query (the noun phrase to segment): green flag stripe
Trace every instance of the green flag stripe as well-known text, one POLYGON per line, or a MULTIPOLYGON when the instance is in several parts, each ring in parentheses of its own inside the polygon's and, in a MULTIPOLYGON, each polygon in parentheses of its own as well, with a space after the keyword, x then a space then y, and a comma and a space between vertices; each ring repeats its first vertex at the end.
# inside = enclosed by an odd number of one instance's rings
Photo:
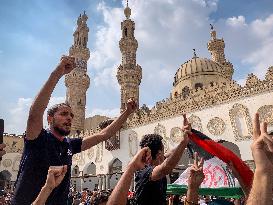
MULTIPOLYGON (((220 188, 200 188, 198 192, 199 192, 200 195, 209 195, 222 197, 229 198, 240 198, 243 196, 244 196, 242 189, 239 187, 230 187, 232 188, 227 187, 224 187, 220 188)), ((186 194, 187 190, 187 186, 183 185, 172 184, 168 184, 167 190, 167 194, 171 194, 178 195, 186 194)))

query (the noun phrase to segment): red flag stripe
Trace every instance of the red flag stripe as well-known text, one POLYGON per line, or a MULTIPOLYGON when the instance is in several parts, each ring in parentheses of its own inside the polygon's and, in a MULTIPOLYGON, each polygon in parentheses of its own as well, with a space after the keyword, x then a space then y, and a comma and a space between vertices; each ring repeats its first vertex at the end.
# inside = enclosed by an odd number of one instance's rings
POLYGON ((193 133, 188 137, 199 146, 212 155, 217 157, 226 163, 230 162, 231 161, 236 169, 240 175, 246 187, 251 187, 252 184, 253 174, 253 173, 249 167, 236 155, 231 151, 222 145, 212 140, 205 139, 201 139, 197 134, 193 133))

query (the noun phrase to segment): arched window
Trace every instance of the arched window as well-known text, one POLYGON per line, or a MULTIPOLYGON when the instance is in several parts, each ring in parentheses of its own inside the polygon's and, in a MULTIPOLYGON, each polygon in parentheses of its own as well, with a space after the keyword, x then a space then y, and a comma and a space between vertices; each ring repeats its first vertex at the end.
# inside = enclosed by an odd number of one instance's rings
POLYGON ((189 95, 190 91, 189 87, 187 86, 185 86, 182 90, 182 94, 183 98, 185 98, 189 95))
POLYGON ((86 175, 96 175, 96 165, 92 162, 90 163, 88 163, 83 170, 83 173, 86 175))
POLYGON ((201 83, 196 83, 195 85, 195 89, 198 90, 198 88, 202 88, 201 89, 203 88, 203 84, 201 83))
POLYGON ((127 37, 128 33, 127 27, 126 29, 125 27, 124 32, 125 37, 127 37))
POLYGON ((122 162, 117 158, 115 158, 112 162, 112 164, 110 161, 109 169, 109 173, 114 174, 112 173, 122 172, 122 162))

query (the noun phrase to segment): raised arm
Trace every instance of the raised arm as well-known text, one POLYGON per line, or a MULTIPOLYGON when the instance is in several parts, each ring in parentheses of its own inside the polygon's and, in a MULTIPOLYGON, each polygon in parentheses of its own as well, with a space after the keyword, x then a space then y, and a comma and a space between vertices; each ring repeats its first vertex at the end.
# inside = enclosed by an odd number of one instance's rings
POLYGON ((198 157, 197 153, 194 153, 194 164, 191 166, 190 171, 190 175, 188 179, 188 187, 186 199, 186 205, 191 204, 198 204, 198 190, 203 181, 205 177, 203 170, 204 159, 202 157, 200 161, 198 161, 198 157))
POLYGON ((27 122, 26 135, 26 139, 31 140, 33 140, 37 138, 40 132, 43 127, 43 115, 46 108, 49 102, 52 93, 57 83, 62 76, 72 71, 75 66, 75 60, 73 57, 63 56, 60 62, 56 68, 51 74, 46 82, 35 98, 34 101, 31 106, 27 122))
POLYGON ((255 170, 253 182, 251 190, 247 201, 247 205, 265 205, 270 204, 272 200, 273 170, 273 136, 267 133, 267 127, 266 123, 262 123, 260 127, 259 116, 256 112, 253 124, 253 142, 251 146, 252 153, 256 168, 255 170))
POLYGON ((126 171, 124 172, 119 181, 108 200, 107 205, 126 205, 127 200, 127 196, 131 182, 133 178, 134 172, 138 170, 143 169, 146 164, 148 164, 151 159, 151 152, 149 148, 145 147, 138 152, 132 160, 127 167, 126 171))
POLYGON ((170 152, 168 157, 163 161, 163 163, 155 167, 152 172, 151 176, 151 180, 155 181, 162 178, 171 172, 175 167, 179 161, 187 145, 189 140, 188 136, 189 132, 190 134, 191 126, 187 119, 185 113, 183 116, 183 129, 182 129, 184 133, 183 138, 176 148, 170 152))
POLYGON ((67 171, 67 165, 63 165, 65 166, 61 166, 49 167, 47 178, 45 185, 42 188, 38 196, 34 202, 33 201, 32 205, 44 205, 46 202, 51 193, 62 181, 67 171))
POLYGON ((82 142, 81 150, 83 151, 86 150, 99 143, 106 140, 115 135, 116 132, 121 128, 123 124, 127 119, 132 112, 136 109, 136 104, 134 100, 133 99, 129 99, 127 103, 127 106, 125 111, 115 120, 108 126, 105 128, 100 132, 91 136, 85 137, 82 142))

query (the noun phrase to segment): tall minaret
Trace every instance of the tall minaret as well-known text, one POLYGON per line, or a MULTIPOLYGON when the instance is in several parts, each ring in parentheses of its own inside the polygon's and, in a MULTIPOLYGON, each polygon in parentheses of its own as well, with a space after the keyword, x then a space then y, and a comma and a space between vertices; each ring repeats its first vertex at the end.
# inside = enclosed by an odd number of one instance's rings
POLYGON ((126 103, 128 99, 132 97, 136 100, 137 106, 139 106, 139 86, 141 82, 142 76, 142 68, 136 62, 136 51, 138 47, 138 43, 134 36, 135 24, 130 18, 131 10, 128 6, 128 0, 127 1, 127 5, 124 11, 125 17, 126 15, 126 19, 121 23, 122 37, 119 43, 120 50, 122 54, 122 64, 118 67, 117 76, 118 82, 121 87, 121 109, 120 107, 121 113, 126 107, 126 103))
POLYGON ((224 67, 225 69, 225 71, 224 71, 227 77, 227 78, 232 79, 232 76, 234 71, 232 63, 226 60, 224 51, 225 45, 223 38, 221 39, 217 39, 216 32, 214 29, 214 28, 210 23, 211 29, 211 33, 210 31, 211 36, 211 40, 208 42, 207 46, 209 51, 210 51, 212 58, 212 60, 218 63, 224 67))
POLYGON ((84 14, 79 16, 77 22, 77 28, 73 35, 74 37, 74 43, 69 51, 69 55, 75 57, 76 61, 76 68, 70 73, 65 76, 65 84, 67 88, 66 96, 66 100, 70 105, 74 114, 74 118, 72 123, 71 134, 74 134, 84 129, 85 114, 86 98, 86 92, 89 87, 90 83, 90 79, 87 73, 87 62, 90 57, 90 52, 88 48, 87 49, 88 35, 89 29, 86 22, 88 18, 84 11, 84 14))

